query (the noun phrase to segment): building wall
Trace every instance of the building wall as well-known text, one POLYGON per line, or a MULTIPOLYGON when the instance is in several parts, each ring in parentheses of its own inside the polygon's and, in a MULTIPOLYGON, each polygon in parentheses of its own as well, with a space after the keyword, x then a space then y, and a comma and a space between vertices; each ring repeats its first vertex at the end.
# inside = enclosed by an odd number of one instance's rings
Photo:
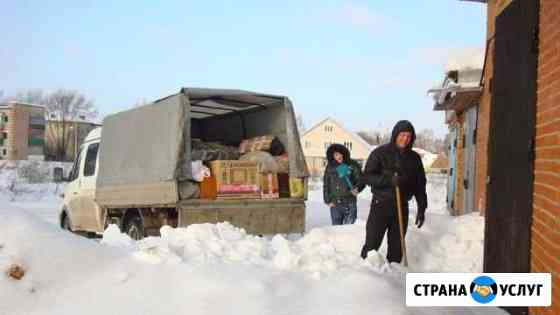
POLYGON ((9 145, 8 141, 10 141, 6 138, 4 138, 4 133, 8 134, 8 130, 9 128, 8 124, 10 124, 11 119, 10 115, 11 109, 3 108, 4 109, 0 109, 0 120, 1 118, 0 125, 0 136, 2 140, 0 147, 0 157, 3 159, 8 159, 8 149, 9 145), (4 116, 8 118, 8 122, 4 120, 4 116))
POLYGON ((552 273, 553 283, 552 306, 548 308, 531 308, 531 314, 560 314, 560 30, 560 1, 554 0, 540 0, 540 19, 539 50, 537 77, 537 108, 536 149, 533 216, 531 233, 531 271, 552 273))
POLYGON ((304 154, 311 174, 322 174, 324 170, 324 165, 323 163, 328 145, 335 143, 345 144, 345 143, 352 143, 351 148, 349 148, 352 158, 359 161, 365 161, 369 155, 369 148, 365 146, 361 140, 356 138, 358 136, 347 131, 334 121, 327 119, 315 126, 301 137, 301 142, 304 154))
POLYGON ((464 187, 463 183, 464 179, 464 173, 465 151, 463 146, 464 130, 464 113, 457 113, 457 119, 455 123, 457 134, 456 162, 455 167, 456 174, 455 181, 455 189, 454 206, 452 210, 452 215, 460 215, 464 213, 464 187))
POLYGON ((1 149, 6 151, 6 155, 2 154, 4 159, 15 160, 27 160, 30 154, 43 156, 43 146, 29 146, 30 118, 30 114, 38 115, 44 118, 44 109, 39 107, 22 104, 13 104, 0 110, 8 116, 8 122, 4 124, 2 131, 7 133, 8 138, 4 140, 4 145, 1 149))

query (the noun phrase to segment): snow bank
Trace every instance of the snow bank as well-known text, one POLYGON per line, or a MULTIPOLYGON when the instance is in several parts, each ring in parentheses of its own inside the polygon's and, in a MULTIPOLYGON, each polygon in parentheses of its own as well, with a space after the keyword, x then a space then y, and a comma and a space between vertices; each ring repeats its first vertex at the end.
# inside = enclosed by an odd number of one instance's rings
MULTIPOLYGON (((356 251, 362 242, 355 237, 363 227, 358 225, 315 229, 301 238, 292 241, 278 235, 270 239, 251 236, 227 223, 194 225, 183 229, 162 228, 162 238, 150 238, 137 242, 130 242, 110 226, 102 241, 98 242, 76 236, 38 219, 26 211, 2 211, 0 213, 0 272, 0 314, 206 314, 437 314, 475 314, 472 310, 433 308, 406 309, 404 301, 404 270, 395 266, 386 266, 382 257, 373 253, 367 263, 358 259, 356 251), (21 281, 6 277, 4 271, 13 264, 19 264, 27 271, 21 281)), ((495 309, 473 309, 478 314, 504 314, 495 309)))
MULTIPOLYGON (((323 204, 321 188, 310 192, 307 204, 307 234, 298 237, 279 235, 262 238, 250 235, 228 223, 192 225, 186 228, 173 229, 168 227, 161 228, 161 237, 151 237, 135 242, 112 225, 108 227, 100 241, 89 240, 59 229, 56 224, 61 201, 51 189, 41 194, 40 186, 53 184, 24 184, 33 191, 23 194, 14 202, 0 192, 0 314, 96 314, 269 314, 505 314, 500 310, 484 308, 473 309, 405 308, 404 277, 407 271, 430 271, 481 272, 484 219, 475 214, 461 217, 449 217, 445 208, 445 179, 430 176, 428 184, 429 208, 425 225, 419 230, 411 225, 407 237, 410 268, 406 270, 395 264, 387 265, 385 259, 385 243, 378 252, 371 252, 366 262, 360 259, 359 254, 365 235, 365 227, 371 195, 366 189, 358 201, 359 220, 354 225, 331 227, 328 207, 323 204), (9 277, 6 272, 16 264, 26 272, 19 281, 9 277)), ((414 220, 414 204, 409 221, 414 220)), ((0 178, 5 175, 5 170, 0 170, 0 178)))

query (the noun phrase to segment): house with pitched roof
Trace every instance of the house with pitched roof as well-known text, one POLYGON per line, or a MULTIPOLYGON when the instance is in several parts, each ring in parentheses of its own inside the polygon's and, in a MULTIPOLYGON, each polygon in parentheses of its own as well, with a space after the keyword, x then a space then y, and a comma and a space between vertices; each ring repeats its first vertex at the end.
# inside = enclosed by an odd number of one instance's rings
POLYGON ((301 142, 304 154, 311 176, 316 177, 322 176, 327 162, 325 153, 328 147, 334 143, 338 143, 347 147, 351 154, 351 157, 363 165, 367 159, 373 147, 369 144, 357 134, 346 129, 343 125, 332 118, 329 117, 316 124, 305 132, 301 137, 301 142))

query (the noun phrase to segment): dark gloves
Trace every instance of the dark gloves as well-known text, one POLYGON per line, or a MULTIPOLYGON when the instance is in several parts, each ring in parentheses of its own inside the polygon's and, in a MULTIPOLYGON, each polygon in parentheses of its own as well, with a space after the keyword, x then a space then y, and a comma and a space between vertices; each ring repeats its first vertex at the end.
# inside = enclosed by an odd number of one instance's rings
POLYGON ((421 228, 425 220, 425 211, 419 211, 417 214, 416 218, 416 222, 415 223, 418 228, 421 228))

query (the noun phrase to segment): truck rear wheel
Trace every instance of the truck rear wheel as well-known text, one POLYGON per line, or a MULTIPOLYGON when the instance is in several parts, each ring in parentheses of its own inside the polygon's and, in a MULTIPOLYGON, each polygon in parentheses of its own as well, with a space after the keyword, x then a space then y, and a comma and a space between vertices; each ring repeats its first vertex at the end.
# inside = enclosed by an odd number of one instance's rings
POLYGON ((124 233, 126 233, 131 239, 136 240, 140 240, 145 237, 145 233, 144 226, 143 226, 141 218, 137 215, 132 215, 127 218, 124 224, 124 233))

